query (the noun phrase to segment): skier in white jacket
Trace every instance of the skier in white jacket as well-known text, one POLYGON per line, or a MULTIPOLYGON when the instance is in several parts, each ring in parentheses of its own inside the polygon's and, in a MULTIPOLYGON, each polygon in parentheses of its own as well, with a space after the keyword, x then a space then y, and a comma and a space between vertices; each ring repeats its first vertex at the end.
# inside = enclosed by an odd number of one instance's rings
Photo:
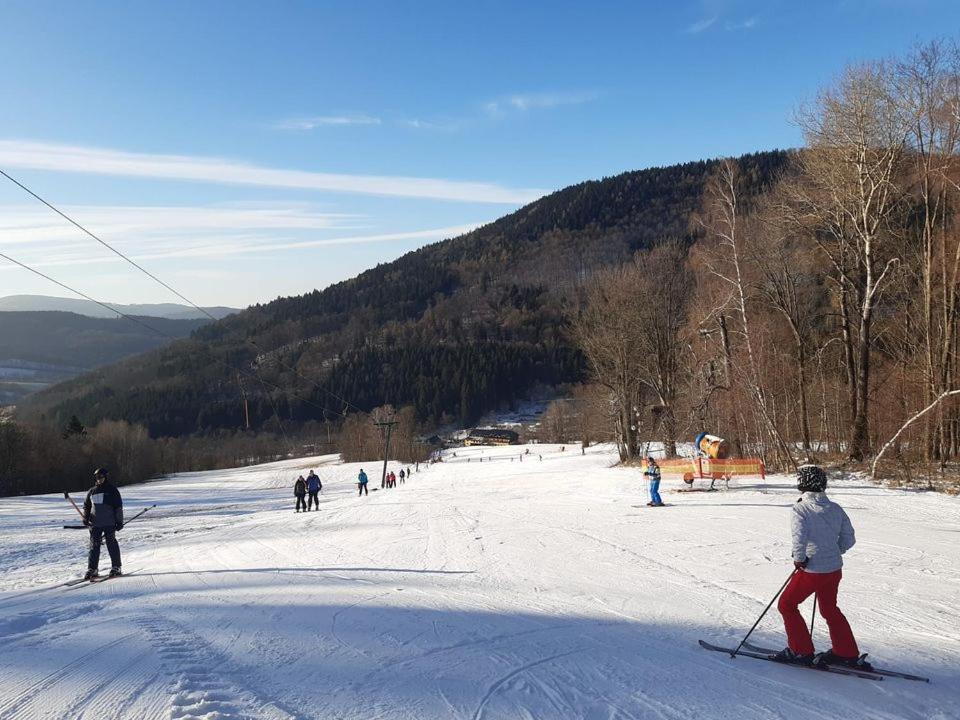
POLYGON ((783 618, 789 645, 775 657, 779 660, 798 664, 831 663, 866 669, 871 667, 862 657, 848 622, 837 606, 838 587, 842 576, 842 555, 856 543, 853 527, 845 511, 825 495, 827 480, 824 470, 814 465, 803 465, 798 470, 798 490, 804 493, 793 507, 791 525, 792 555, 796 572, 779 599, 778 608, 783 618), (813 593, 817 594, 820 613, 828 625, 832 646, 830 650, 815 656, 812 638, 797 607, 813 593))

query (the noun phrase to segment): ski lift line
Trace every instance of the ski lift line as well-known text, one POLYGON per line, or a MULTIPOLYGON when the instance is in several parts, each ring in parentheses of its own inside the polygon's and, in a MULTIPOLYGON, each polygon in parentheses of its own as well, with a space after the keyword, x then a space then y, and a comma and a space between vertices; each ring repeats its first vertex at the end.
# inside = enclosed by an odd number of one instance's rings
POLYGON ((0 168, 0 173, 13 183, 85 234, 106 248, 126 261, 171 292, 179 298, 201 312, 213 321, 217 319, 207 310, 197 305, 178 291, 131 259, 76 221, 19 181, 0 168))
MULTIPOLYGON (((133 322, 156 334, 175 341, 181 339, 162 331, 135 317, 114 308, 109 305, 90 296, 0 251, 1 258, 50 282, 117 315, 133 322)), ((263 385, 282 392, 286 392, 283 388, 271 382, 263 380, 258 374, 231 364, 221 358, 214 358, 214 361, 236 372, 256 379, 263 385)), ((294 392, 288 393, 308 405, 323 411, 331 412, 346 418, 348 413, 329 409, 314 402, 294 392)))
MULTIPOLYGON (((218 319, 204 308, 197 304, 123 253, 105 241, 25 185, 0 168, 0 174, 82 232, 143 273, 213 321, 218 319)), ((322 391, 337 400, 343 402, 359 412, 362 410, 337 394, 318 385, 322 391)), ((294 367, 287 365, 278 359, 278 364, 295 374, 302 379, 312 383, 313 381, 302 374, 294 367)), ((268 353, 254 341, 248 338, 243 339, 262 354, 268 353)), ((110 307, 111 311, 117 312, 110 307)))

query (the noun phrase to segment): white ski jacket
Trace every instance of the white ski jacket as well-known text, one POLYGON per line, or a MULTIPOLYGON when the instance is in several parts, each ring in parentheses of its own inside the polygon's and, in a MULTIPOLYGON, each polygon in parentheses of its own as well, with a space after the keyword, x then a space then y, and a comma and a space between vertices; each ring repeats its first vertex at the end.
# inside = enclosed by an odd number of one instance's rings
POLYGON ((793 507, 791 527, 792 533, 792 556, 795 561, 809 560, 804 571, 814 573, 829 573, 840 569, 843 564, 841 555, 854 546, 856 541, 853 527, 845 511, 837 504, 828 499, 824 492, 806 492, 793 507))

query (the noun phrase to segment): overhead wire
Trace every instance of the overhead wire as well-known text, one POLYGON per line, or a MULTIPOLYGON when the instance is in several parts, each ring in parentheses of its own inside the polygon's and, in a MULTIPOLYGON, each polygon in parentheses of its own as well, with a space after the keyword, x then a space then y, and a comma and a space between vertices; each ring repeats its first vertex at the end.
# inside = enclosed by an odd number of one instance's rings
MULTIPOLYGON (((174 341, 183 339, 156 328, 139 318, 112 307, 108 304, 97 299, 35 268, 0 251, 1 258, 50 282, 119 316, 135 323, 157 334, 174 341)), ((271 382, 264 380, 258 375, 215 356, 212 360, 236 372, 253 378, 262 384, 282 392, 288 392, 283 388, 271 382)), ((335 413, 345 418, 347 414, 324 407, 294 392, 288 393, 301 401, 322 411, 335 413)))
MULTIPOLYGON (((219 320, 206 309, 193 301, 119 250, 101 238, 24 184, 0 168, 0 174, 42 204, 101 245, 146 275, 185 302, 213 321, 219 320)), ((320 384, 304 375, 294 367, 283 363, 279 358, 275 361, 281 366, 319 389, 331 397, 360 412, 360 408, 337 394, 325 388, 320 384)), ((266 351, 250 338, 243 338, 248 343, 262 355, 266 354, 271 351, 266 351)), ((259 380, 259 372, 255 369, 259 380)))

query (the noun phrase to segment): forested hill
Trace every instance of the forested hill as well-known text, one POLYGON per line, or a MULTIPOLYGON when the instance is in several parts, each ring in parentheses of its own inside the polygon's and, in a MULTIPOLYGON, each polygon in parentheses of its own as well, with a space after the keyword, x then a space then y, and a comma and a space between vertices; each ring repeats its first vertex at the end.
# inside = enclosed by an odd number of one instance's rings
POLYGON ((88 369, 115 362, 123 358, 157 348, 168 343, 170 337, 185 337, 208 321, 191 319, 140 318, 141 322, 149 325, 169 337, 152 332, 143 325, 125 319, 88 317, 70 312, 48 311, 2 311, 0 315, 0 404, 15 404, 28 393, 78 375, 88 369))
MULTIPOLYGON (((317 405, 329 408, 328 418, 345 408, 335 395, 366 411, 381 404, 413 405, 426 423, 457 419, 467 424, 486 410, 511 403, 534 387, 578 380, 583 369, 580 355, 565 336, 565 314, 584 279, 595 269, 624 261, 636 251, 669 238, 696 239, 690 216, 700 208, 704 183, 715 162, 701 161, 627 173, 562 189, 466 235, 430 245, 323 290, 258 305, 195 331, 191 338, 83 376, 31 397, 20 413, 63 424, 74 413, 89 425, 107 417, 146 424, 153 435, 178 435, 238 428, 242 423, 241 391, 249 397, 253 423, 260 427, 276 424, 275 414, 291 424, 324 417, 317 405), (239 378, 229 366, 256 369, 256 374, 239 378)), ((788 153, 776 151, 745 156, 739 159, 752 192, 765 191, 784 164, 788 153)))

